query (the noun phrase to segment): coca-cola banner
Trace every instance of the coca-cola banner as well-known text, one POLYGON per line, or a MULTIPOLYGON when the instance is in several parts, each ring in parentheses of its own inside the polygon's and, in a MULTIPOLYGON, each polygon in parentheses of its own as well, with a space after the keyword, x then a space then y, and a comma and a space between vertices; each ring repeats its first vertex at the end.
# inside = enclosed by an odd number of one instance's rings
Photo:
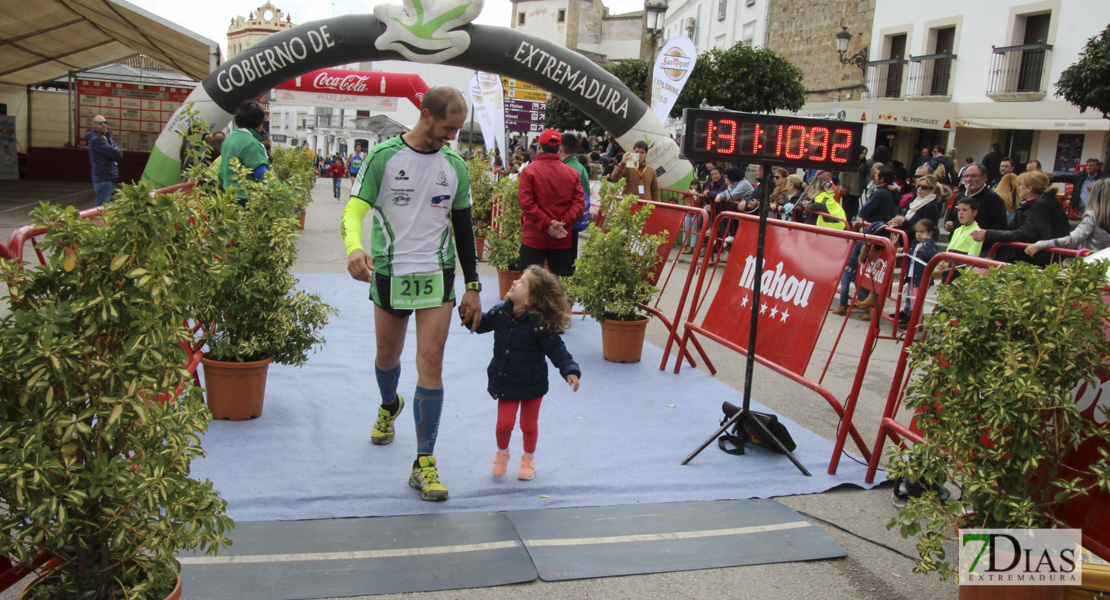
POLYGON ((396 110, 396 98, 405 98, 418 108, 428 85, 416 74, 361 71, 329 68, 310 72, 280 84, 276 87, 275 102, 279 104, 298 104, 302 106, 325 106, 371 110, 396 110))
MULTIPOLYGON (((693 172, 690 162, 678 159, 679 147, 641 99, 635 96, 615 77, 584 56, 548 40, 504 27, 471 24, 483 8, 482 0, 439 0, 433 4, 405 0, 403 4, 378 4, 373 14, 347 15, 309 22, 273 34, 226 60, 189 95, 184 106, 192 105, 200 117, 218 129, 226 126, 235 108, 244 100, 253 99, 290 80, 317 70, 358 61, 403 60, 451 65, 498 74, 532 84, 566 99, 611 133, 627 148, 642 139, 649 143, 648 162, 656 168, 661 186, 683 188, 693 172)), ((190 125, 185 106, 173 116, 158 139, 142 177, 161 186, 180 181, 179 152, 182 134, 190 125)), ((367 82, 373 90, 373 78, 367 82)))
POLYGON ((744 349, 748 348, 751 310, 759 312, 756 353, 760 356, 803 377, 818 338, 849 253, 855 240, 806 229, 786 227, 782 221, 768 221, 761 286, 761 297, 758 307, 753 302, 753 287, 756 276, 756 252, 758 220, 749 217, 741 219, 721 281, 705 315, 702 328, 744 349))

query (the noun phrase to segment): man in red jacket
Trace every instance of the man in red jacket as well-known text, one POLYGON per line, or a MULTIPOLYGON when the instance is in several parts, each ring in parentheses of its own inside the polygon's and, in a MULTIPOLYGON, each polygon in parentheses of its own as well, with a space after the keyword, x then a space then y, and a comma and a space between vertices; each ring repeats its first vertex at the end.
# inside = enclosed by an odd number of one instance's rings
POLYGON ((519 174, 519 202, 523 213, 522 222, 522 242, 519 262, 521 271, 534 264, 542 268, 546 259, 549 270, 558 276, 571 276, 575 259, 570 232, 573 223, 582 215, 584 208, 584 196, 577 172, 559 159, 560 134, 554 128, 541 132, 539 139, 539 150, 528 167, 519 174))

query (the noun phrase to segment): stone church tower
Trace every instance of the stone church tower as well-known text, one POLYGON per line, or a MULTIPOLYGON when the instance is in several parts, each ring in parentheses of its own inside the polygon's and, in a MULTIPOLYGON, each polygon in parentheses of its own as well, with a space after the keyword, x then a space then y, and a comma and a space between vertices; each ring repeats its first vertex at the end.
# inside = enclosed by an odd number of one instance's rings
POLYGON ((268 1, 250 13, 249 17, 237 16, 231 19, 227 36, 227 54, 229 58, 275 32, 291 28, 295 26, 290 17, 268 1))

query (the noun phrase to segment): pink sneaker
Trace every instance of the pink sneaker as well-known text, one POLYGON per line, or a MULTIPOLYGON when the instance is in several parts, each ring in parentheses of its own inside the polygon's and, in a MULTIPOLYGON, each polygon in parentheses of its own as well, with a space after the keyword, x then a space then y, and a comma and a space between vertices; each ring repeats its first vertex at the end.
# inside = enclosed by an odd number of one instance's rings
POLYGON ((496 477, 500 477, 504 476, 507 470, 507 464, 511 454, 507 451, 498 450, 496 454, 492 470, 492 475, 496 477))
POLYGON ((535 465, 534 456, 525 455, 521 457, 521 465, 518 474, 518 480, 528 481, 534 479, 535 469, 535 465))

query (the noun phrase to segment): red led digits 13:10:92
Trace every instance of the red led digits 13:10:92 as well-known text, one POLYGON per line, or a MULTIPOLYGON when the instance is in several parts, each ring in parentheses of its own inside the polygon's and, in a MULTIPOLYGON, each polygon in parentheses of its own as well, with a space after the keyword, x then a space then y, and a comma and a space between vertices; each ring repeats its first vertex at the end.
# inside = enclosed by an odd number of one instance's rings
POLYGON ((747 113, 715 109, 688 109, 683 110, 682 157, 692 161, 720 161, 739 164, 783 165, 796 168, 847 171, 856 169, 860 162, 859 145, 864 123, 843 120, 843 115, 838 120, 804 117, 747 113))
POLYGON ((842 127, 830 127, 823 124, 810 126, 803 124, 744 122, 740 123, 731 118, 697 118, 695 124, 695 150, 723 157, 731 156, 780 161, 827 162, 847 165, 851 160, 851 154, 855 136, 853 130, 842 127))

